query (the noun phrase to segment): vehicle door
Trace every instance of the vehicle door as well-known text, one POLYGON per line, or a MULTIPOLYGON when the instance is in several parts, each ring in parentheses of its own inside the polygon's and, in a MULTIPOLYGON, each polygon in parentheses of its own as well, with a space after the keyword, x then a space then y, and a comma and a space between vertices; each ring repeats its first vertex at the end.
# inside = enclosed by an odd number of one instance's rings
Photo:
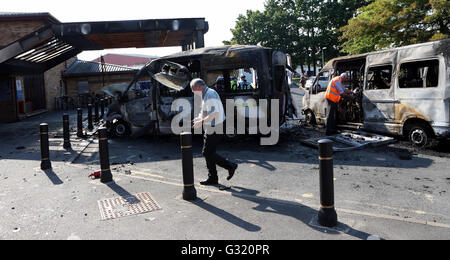
POLYGON ((287 59, 286 54, 280 51, 274 51, 272 55, 272 59, 273 87, 272 91, 274 99, 279 99, 280 103, 280 121, 284 122, 285 117, 289 107, 291 104, 291 98, 289 90, 287 75, 286 71, 287 63, 287 59))
POLYGON ((141 89, 139 82, 132 87, 128 91, 129 100, 126 104, 126 110, 129 122, 133 125, 139 127, 144 127, 150 124, 152 119, 152 100, 151 91, 145 92, 141 89))
POLYGON ((395 99, 395 90, 393 82, 393 73, 395 65, 397 52, 395 51, 367 55, 364 89, 362 98, 362 102, 364 114, 364 128, 371 130, 388 133, 394 130, 392 124, 395 118, 395 105, 397 102, 395 99))
POLYGON ((445 122, 445 110, 443 90, 439 83, 440 79, 440 75, 445 75, 445 62, 443 57, 428 57, 420 59, 405 59, 401 61, 399 65, 398 86, 396 90, 396 97, 399 101, 396 118, 399 124, 403 124, 407 119, 416 118, 435 123, 440 122, 445 122))

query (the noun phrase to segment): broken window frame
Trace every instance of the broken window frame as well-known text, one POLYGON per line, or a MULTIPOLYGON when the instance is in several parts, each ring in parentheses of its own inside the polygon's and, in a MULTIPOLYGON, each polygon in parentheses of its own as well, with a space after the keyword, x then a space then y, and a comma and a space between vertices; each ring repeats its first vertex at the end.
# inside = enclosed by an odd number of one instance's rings
POLYGON ((405 61, 399 64, 398 83, 398 87, 401 89, 411 89, 432 88, 436 88, 439 86, 440 62, 438 58, 429 58, 425 59, 410 61, 405 61), (408 82, 404 82, 409 78, 404 76, 405 73, 408 74, 407 71, 408 67, 412 67, 421 70, 416 72, 416 76, 420 76, 417 78, 411 78, 408 86, 408 82), (435 84, 428 85, 429 80, 428 78, 428 74, 431 70, 429 69, 434 67, 436 66, 436 72, 437 72, 435 84), (425 64, 428 63, 432 66, 420 66, 414 67, 410 65, 417 64, 425 64), (412 80, 413 81, 421 82, 421 84, 413 84, 412 80), (403 68, 405 68, 406 72, 403 72, 403 68), (432 65, 431 63, 436 63, 432 65), (403 66, 408 66, 406 68, 403 66), (425 77, 425 82, 424 80, 425 77))
POLYGON ((249 67, 241 67, 237 68, 222 70, 210 70, 205 73, 205 78, 210 78, 209 75, 214 74, 211 78, 216 78, 215 82, 212 82, 212 80, 207 80, 207 85, 215 89, 220 94, 236 94, 240 95, 245 94, 253 94, 259 91, 258 72, 257 68, 249 67), (248 82, 251 89, 247 90, 237 89, 233 90, 231 84, 231 79, 234 77, 237 81, 237 86, 239 86, 240 77, 244 74, 241 72, 246 70, 250 70, 250 73, 246 72, 246 73, 251 74, 252 78, 251 77, 252 82, 248 82), (223 77, 223 81, 225 86, 229 85, 229 87, 224 87, 224 89, 218 89, 217 85, 218 81, 216 80, 220 77, 223 77), (230 80, 224 80, 228 76, 230 80), (233 72, 237 72, 237 74, 233 74, 233 72))
POLYGON ((391 89, 393 81, 393 77, 394 67, 392 64, 381 64, 379 65, 369 66, 367 71, 366 78, 366 82, 364 90, 366 91, 381 90, 387 90, 391 89), (389 72, 390 76, 388 77, 386 77, 386 79, 389 78, 389 81, 384 81, 384 83, 388 86, 385 88, 371 88, 369 84, 373 81, 370 77, 370 75, 369 75, 371 71, 375 71, 372 69, 380 69, 380 71, 381 71, 385 70, 382 68, 386 68, 389 67, 389 72))

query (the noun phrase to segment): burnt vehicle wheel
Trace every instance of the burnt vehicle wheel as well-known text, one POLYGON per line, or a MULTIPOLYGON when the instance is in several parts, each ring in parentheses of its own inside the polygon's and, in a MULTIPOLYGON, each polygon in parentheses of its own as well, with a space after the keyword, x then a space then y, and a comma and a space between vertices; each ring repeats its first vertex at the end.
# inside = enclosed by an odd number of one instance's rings
POLYGON ((114 137, 120 138, 124 138, 129 136, 130 134, 131 133, 129 124, 127 122, 120 120, 114 123, 113 124, 111 128, 111 132, 114 137))
POLYGON ((430 144, 432 135, 431 134, 427 127, 419 125, 414 125, 416 126, 411 127, 408 133, 408 138, 412 145, 416 147, 423 148, 429 145, 430 144))

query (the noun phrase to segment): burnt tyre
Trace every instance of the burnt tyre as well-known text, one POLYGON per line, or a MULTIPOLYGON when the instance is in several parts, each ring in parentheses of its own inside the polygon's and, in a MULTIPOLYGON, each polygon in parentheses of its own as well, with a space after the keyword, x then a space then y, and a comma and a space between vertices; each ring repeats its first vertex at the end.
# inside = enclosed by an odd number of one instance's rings
POLYGON ((432 139, 432 135, 428 128, 427 127, 420 125, 416 125, 412 127, 411 127, 408 133, 408 138, 412 145, 416 147, 422 148, 426 147, 430 144, 432 139))
POLYGON ((130 127, 128 123, 122 120, 117 120, 119 121, 114 122, 111 127, 111 134, 115 137, 120 138, 124 138, 130 136, 131 131, 130 127))

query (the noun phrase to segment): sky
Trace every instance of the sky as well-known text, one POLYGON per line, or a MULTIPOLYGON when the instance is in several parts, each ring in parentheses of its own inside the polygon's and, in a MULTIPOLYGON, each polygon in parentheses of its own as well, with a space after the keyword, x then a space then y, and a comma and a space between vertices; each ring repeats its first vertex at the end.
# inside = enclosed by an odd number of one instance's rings
MULTIPOLYGON (((222 40, 230 40, 232 36, 230 29, 234 28, 235 22, 239 14, 245 14, 247 10, 263 10, 265 0, 228 0, 224 1, 210 0, 121 0, 117 1, 113 0, 70 0, 66 1, 44 0, 15 0, 2 3, 1 12, 48 12, 61 22, 88 22, 101 21, 154 19, 175 18, 205 18, 209 25, 209 30, 205 35, 205 46, 215 46, 222 45, 222 40)), ((120 49, 97 51, 84 52, 78 55, 78 58, 84 60, 92 60, 108 53, 131 54, 142 54, 156 56, 162 56, 181 51, 181 47, 171 47, 173 48, 125 49, 120 49)))

